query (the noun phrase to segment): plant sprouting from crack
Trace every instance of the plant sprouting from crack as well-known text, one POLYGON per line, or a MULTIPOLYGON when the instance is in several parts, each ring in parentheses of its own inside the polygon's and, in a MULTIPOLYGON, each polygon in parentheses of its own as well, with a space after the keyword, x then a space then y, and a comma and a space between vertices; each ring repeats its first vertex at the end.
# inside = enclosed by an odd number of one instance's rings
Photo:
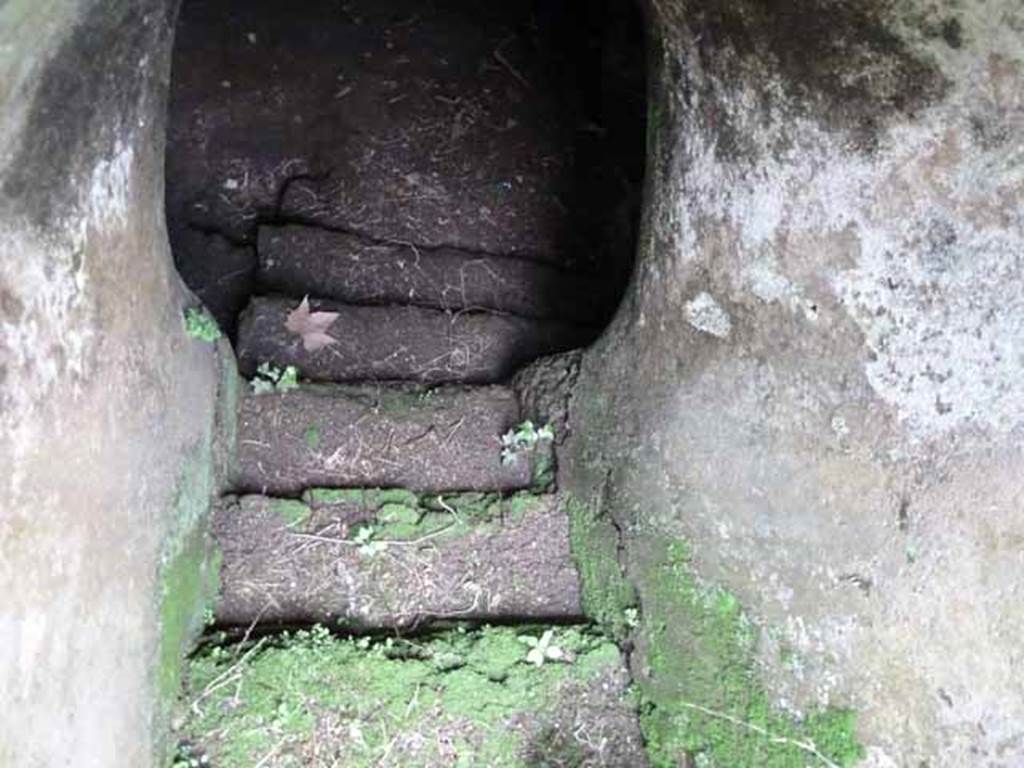
POLYGON ((257 395, 275 392, 286 392, 298 388, 298 369, 292 365, 285 366, 283 369, 270 363, 264 362, 257 367, 256 374, 250 382, 253 393, 257 395))
POLYGON ((550 424, 537 428, 531 420, 526 420, 503 435, 501 439, 502 446, 501 459, 504 465, 514 464, 520 456, 534 451, 541 445, 554 441, 554 431, 550 424))
POLYGON ((382 552, 387 549, 387 543, 382 541, 374 541, 373 538, 375 532, 372 526, 362 526, 357 532, 353 539, 353 543, 357 546, 360 555, 368 557, 372 557, 382 552))
POLYGON ((185 329, 188 336, 195 339, 210 342, 215 342, 223 335, 215 319, 202 308, 193 307, 186 309, 185 318, 185 329))
POLYGON ((540 668, 546 661, 572 662, 571 655, 554 643, 555 638, 554 631, 549 629, 544 632, 540 638, 527 635, 519 636, 519 640, 529 647, 526 657, 526 662, 540 668))

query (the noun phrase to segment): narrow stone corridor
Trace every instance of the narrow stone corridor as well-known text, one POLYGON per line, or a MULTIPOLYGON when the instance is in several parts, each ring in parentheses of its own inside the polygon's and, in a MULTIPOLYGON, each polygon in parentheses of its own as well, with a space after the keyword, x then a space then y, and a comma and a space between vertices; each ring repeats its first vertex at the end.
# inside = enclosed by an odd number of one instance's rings
MULTIPOLYGON (((191 1, 182 10, 173 68, 167 157, 168 221, 178 270, 233 340, 241 373, 250 383, 240 403, 233 487, 214 515, 214 534, 223 557, 216 627, 261 632, 322 625, 340 633, 418 634, 459 621, 469 632, 499 622, 557 638, 558 627, 587 626, 565 500, 557 491, 557 449, 568 429, 567 407, 581 349, 593 340, 612 316, 631 270, 642 157, 643 103, 629 104, 643 78, 641 39, 625 40, 606 9, 581 4, 483 7, 464 2, 314 3, 300 14, 272 5, 191 1), (611 148, 633 139, 633 154, 611 148)), ((582 747, 590 766, 643 765, 642 742, 634 713, 624 694, 630 676, 618 652, 581 683, 599 706, 573 725, 608 734, 602 743, 582 747)), ((525 703, 514 728, 529 743, 550 730, 551 712, 525 703)), ((188 737, 213 758, 230 753, 230 741, 196 730, 188 737)), ((396 765, 449 765, 425 746, 396 765)))

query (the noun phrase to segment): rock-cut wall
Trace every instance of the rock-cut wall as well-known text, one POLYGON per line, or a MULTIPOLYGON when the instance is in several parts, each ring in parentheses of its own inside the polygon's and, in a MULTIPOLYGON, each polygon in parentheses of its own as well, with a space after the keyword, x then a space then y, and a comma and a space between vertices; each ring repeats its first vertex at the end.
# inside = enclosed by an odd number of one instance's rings
MULTIPOLYGON (((769 762, 755 745, 728 758, 714 735, 740 742, 776 728, 796 738, 813 714, 854 725, 859 744, 824 751, 843 764, 861 755, 870 766, 1015 766, 1024 764, 1024 610, 1024 502, 1024 9, 1014 0, 843 2, 836 0, 649 0, 653 66, 646 215, 638 268, 614 327, 586 357, 574 403, 577 494, 620 536, 621 569, 638 590, 625 624, 635 624, 634 672, 648 707, 646 736, 665 764, 796 765, 811 757, 797 746, 798 762, 769 762)), ((818 740, 847 737, 842 728, 816 730, 818 740)))
POLYGON ((190 301, 173 268, 163 221, 163 119, 174 4, 156 0, 79 1, 11 0, 0 5, 0 701, 0 767, 145 766, 160 762, 168 702, 178 691, 179 663, 212 578, 203 526, 216 479, 217 397, 230 394, 231 356, 185 334, 183 311, 190 301))

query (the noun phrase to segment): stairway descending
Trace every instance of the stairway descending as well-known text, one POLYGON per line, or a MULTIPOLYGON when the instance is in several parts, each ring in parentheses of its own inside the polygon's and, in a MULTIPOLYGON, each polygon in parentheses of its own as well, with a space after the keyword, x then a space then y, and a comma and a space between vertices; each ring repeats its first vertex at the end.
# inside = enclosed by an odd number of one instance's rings
POLYGON ((584 620, 578 578, 570 553, 568 516, 552 487, 553 445, 549 438, 527 437, 525 444, 508 443, 528 416, 508 382, 516 371, 539 357, 585 345, 594 337, 599 300, 551 302, 544 292, 599 293, 598 285, 546 263, 459 250, 384 243, 318 226, 259 226, 257 283, 262 289, 240 316, 236 346, 243 375, 293 366, 304 381, 298 386, 255 388, 241 399, 233 493, 222 501, 215 517, 215 535, 224 557, 218 622, 235 625, 325 622, 349 630, 398 630, 445 620, 579 623, 584 620), (337 313, 326 331, 334 341, 310 352, 286 321, 306 296, 312 311, 337 313))
MULTIPOLYGON (((509 623, 532 635, 542 657, 528 656, 515 629, 510 636, 518 686, 530 665, 574 663, 578 652, 580 668, 552 676, 537 701, 557 702, 554 716, 539 702, 504 723, 519 731, 526 755, 554 734, 558 753, 583 749, 589 766, 645 766, 636 715, 624 693, 630 677, 624 658, 607 639, 565 632, 586 624, 579 577, 571 553, 569 516, 554 486, 554 444, 548 434, 524 427, 536 393, 523 402, 509 382, 518 369, 541 356, 586 344, 593 336, 593 308, 539 302, 534 291, 569 280, 550 266, 518 260, 473 256, 447 249, 416 253, 313 227, 262 227, 258 241, 259 284, 271 294, 254 296, 241 316, 236 346, 242 373, 253 378, 294 365, 302 381, 255 386, 240 399, 233 493, 221 499, 214 516, 213 533, 223 557, 217 623, 245 629, 321 625, 343 632, 404 635, 433 629, 437 643, 459 642, 492 643, 509 623), (337 313, 326 331, 335 341, 310 352, 286 321, 307 295, 312 310, 337 313), (577 735, 589 729, 602 737, 579 748, 577 735), (453 623, 470 629, 444 634, 453 623)), ((465 662, 443 661, 439 691, 457 683, 444 674, 465 662)), ((416 653, 449 658, 425 640, 416 653)), ((535 377, 551 386, 550 370, 539 364, 535 377)), ((502 686, 507 670, 486 684, 502 686)), ((439 713, 449 723, 454 712, 439 713)))
POLYGON ((195 744, 217 768, 309 766, 579 766, 630 768, 646 765, 625 656, 616 643, 588 623, 570 542, 569 506, 556 487, 555 449, 567 411, 566 375, 532 362, 590 344, 605 325, 622 286, 603 278, 620 273, 600 239, 610 215, 601 189, 587 189, 596 132, 559 51, 541 55, 539 44, 559 26, 536 5, 310 0, 299 13, 285 4, 198 0, 182 4, 171 111, 168 200, 177 260, 234 340, 241 374, 253 381, 240 399, 232 487, 214 511, 213 532, 222 557, 216 627, 243 645, 205 659, 210 676, 197 675, 189 715, 195 744), (555 436, 527 422, 556 421, 555 436))

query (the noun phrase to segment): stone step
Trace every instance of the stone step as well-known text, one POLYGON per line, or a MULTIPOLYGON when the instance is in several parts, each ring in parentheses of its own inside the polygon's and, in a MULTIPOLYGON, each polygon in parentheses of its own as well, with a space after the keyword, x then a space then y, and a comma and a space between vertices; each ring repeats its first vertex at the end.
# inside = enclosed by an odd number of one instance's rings
POLYGON ((259 280, 267 290, 295 296, 311 293, 323 298, 356 304, 408 304, 450 310, 482 309, 541 319, 552 319, 587 325, 603 325, 616 288, 592 276, 567 271, 536 261, 471 253, 451 248, 420 249, 412 245, 381 243, 359 236, 306 226, 260 226, 258 236, 259 280))
POLYGON ((247 626, 256 623, 316 623, 347 630, 407 629, 439 620, 494 621, 583 621, 579 580, 570 554, 568 517, 555 496, 523 493, 504 498, 496 494, 418 495, 406 490, 317 489, 306 492, 300 501, 253 495, 224 499, 214 518, 214 534, 223 556, 220 596, 215 618, 223 624, 247 626))
POLYGON ((310 302, 313 311, 338 312, 338 317, 327 331, 337 342, 312 352, 305 350, 301 337, 286 328, 286 318, 299 303, 297 299, 255 297, 240 318, 237 347, 241 372, 250 377, 261 363, 268 362, 278 366, 295 365, 308 380, 341 382, 395 380, 435 383, 454 382, 484 384, 506 381, 518 368, 540 356, 563 351, 589 343, 593 337, 591 329, 483 312, 456 313, 411 306, 356 306, 316 300, 310 302))
POLYGON ((501 386, 472 387, 450 386, 427 388, 411 385, 303 385, 295 391, 245 395, 240 403, 235 488, 243 492, 295 495, 314 486, 347 487, 375 486, 400 487, 429 492, 459 490, 512 491, 530 487, 550 466, 550 444, 512 452, 502 447, 502 438, 520 423, 520 408, 513 391, 501 386))

